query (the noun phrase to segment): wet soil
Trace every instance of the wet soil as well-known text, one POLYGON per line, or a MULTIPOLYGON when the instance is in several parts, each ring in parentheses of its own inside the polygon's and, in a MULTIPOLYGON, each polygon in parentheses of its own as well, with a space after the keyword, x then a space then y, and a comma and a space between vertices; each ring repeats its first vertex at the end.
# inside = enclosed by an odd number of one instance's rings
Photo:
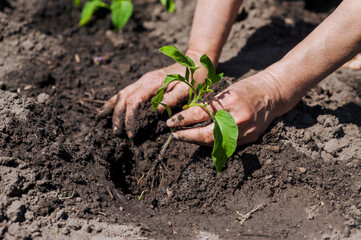
MULTIPOLYGON (((80 29, 77 25, 81 10, 72 5, 72 1, 10 0, 0 2, 0 239, 275 239, 361 239, 361 73, 343 69, 338 70, 310 91, 292 111, 276 121, 256 143, 239 148, 227 163, 222 173, 217 175, 210 156, 211 149, 192 144, 174 141, 167 150, 154 175, 152 171, 162 147, 170 134, 165 122, 167 116, 152 112, 149 102, 144 103, 138 111, 133 123, 135 138, 129 141, 124 132, 114 138, 111 129, 111 118, 98 118, 96 114, 102 102, 149 71, 169 65, 171 61, 157 51, 163 45, 175 45, 182 50, 186 50, 195 1, 177 1, 177 12, 169 15, 157 1, 134 1, 134 16, 119 34, 112 29, 110 15, 105 11, 99 12, 89 25, 80 29)), ((280 58, 311 31, 334 9, 338 1, 329 1, 321 6, 308 1, 283 1, 264 0, 246 2, 238 16, 223 52, 218 70, 225 73, 224 80, 215 87, 216 92, 241 79, 263 69, 280 58)))

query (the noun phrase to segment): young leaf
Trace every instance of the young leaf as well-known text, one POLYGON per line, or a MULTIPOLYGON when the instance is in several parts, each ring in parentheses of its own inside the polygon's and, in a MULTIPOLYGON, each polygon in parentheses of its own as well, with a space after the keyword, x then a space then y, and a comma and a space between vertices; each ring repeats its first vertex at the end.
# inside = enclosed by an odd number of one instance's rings
POLYGON ((170 108, 167 104, 163 103, 159 103, 165 108, 166 108, 167 112, 170 118, 172 116, 172 112, 170 108))
POLYGON ((152 98, 151 102, 152 106, 152 110, 155 111, 156 111, 159 105, 162 101, 164 96, 164 88, 160 88, 159 90, 158 88, 156 95, 152 98))
POLYGON ((205 54, 201 56, 200 61, 203 66, 205 66, 208 71, 208 77, 213 76, 214 76, 216 72, 215 73, 215 68, 212 62, 209 57, 205 54))
POLYGON ((190 73, 188 68, 186 68, 185 77, 185 78, 188 82, 189 80, 190 73))
POLYGON ((172 58, 178 63, 185 67, 187 67, 191 69, 191 70, 195 68, 195 64, 192 59, 185 55, 177 48, 173 46, 165 46, 159 49, 163 54, 164 54, 172 58))
POLYGON ((210 86, 212 83, 212 81, 210 79, 206 78, 205 77, 205 81, 206 85, 210 86))
POLYGON ((174 0, 160 0, 161 4, 166 7, 166 8, 169 13, 173 13, 175 10, 175 4, 174 0))
POLYGON ((196 86, 196 90, 200 90, 204 88, 204 85, 200 83, 196 86))
POLYGON ((164 84, 168 84, 171 83, 167 81, 178 80, 185 82, 186 82, 186 79, 182 76, 179 74, 169 74, 171 75, 167 75, 167 76, 163 84, 164 86, 164 84))
POLYGON ((81 17, 79 24, 81 26, 85 25, 90 19, 91 17, 94 13, 96 11, 100 8, 108 8, 109 10, 109 5, 105 3, 100 0, 94 0, 87 2, 84 6, 82 10, 81 17))
POLYGON ((131 0, 113 0, 111 4, 111 11, 112 21, 114 25, 116 30, 118 30, 120 29, 127 23, 133 12, 133 6, 131 0))
POLYGON ((219 110, 216 114, 214 119, 215 125, 213 130, 214 140, 214 145, 212 153, 212 156, 217 172, 221 172, 222 167, 226 162, 232 155, 237 147, 238 128, 233 118, 227 111, 223 110, 219 110))
MULTIPOLYGON (((161 103, 163 99, 165 87, 169 84, 174 81, 185 81, 185 80, 181 75, 177 74, 173 74, 171 75, 167 75, 165 80, 164 80, 163 84, 157 91, 155 97, 154 96, 151 102, 153 111, 157 111, 156 110, 161 103)), ((163 103, 162 105, 164 106, 163 103)), ((168 112, 168 109, 167 110, 168 112)))
POLYGON ((212 62, 209 57, 205 54, 200 58, 200 60, 201 64, 206 67, 207 71, 208 69, 208 73, 207 75, 208 79, 212 81, 212 83, 216 83, 220 81, 223 75, 223 73, 216 75, 215 67, 214 66, 212 62))
POLYGON ((74 0, 73 2, 76 7, 79 7, 81 3, 81 0, 74 0))

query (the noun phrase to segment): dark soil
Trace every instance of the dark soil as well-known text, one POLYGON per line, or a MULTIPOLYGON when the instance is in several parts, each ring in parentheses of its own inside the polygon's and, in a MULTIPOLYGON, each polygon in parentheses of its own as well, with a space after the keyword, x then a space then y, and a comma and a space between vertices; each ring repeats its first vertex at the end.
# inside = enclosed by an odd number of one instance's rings
MULTIPOLYGON (((195 1, 177 1, 177 12, 173 15, 167 13, 157 1, 134 1, 134 16, 119 34, 113 30, 108 12, 100 11, 89 25, 79 28, 80 9, 73 7, 72 1, 10 0, 0 2, 0 139, 0 239, 91 239, 246 239, 361 239, 361 76, 359 72, 339 70, 310 91, 292 111, 274 122, 262 138, 253 144, 238 148, 221 173, 217 174, 210 157, 211 149, 188 143, 173 141, 153 174, 153 165, 170 133, 165 123, 167 116, 152 112, 149 102, 143 104, 134 120, 134 140, 128 140, 124 132, 114 138, 111 129, 111 118, 98 118, 96 114, 102 102, 149 71, 166 66, 172 62, 156 50, 165 45, 175 45, 184 50, 187 42, 195 1), (241 225, 237 212, 250 216, 241 225), (93 58, 102 56, 103 61, 96 63, 93 58)), ((280 58, 311 31, 334 9, 338 1, 329 1, 323 5, 316 5, 310 1, 287 1, 264 0, 247 2, 238 17, 224 50, 218 70, 225 73, 224 81, 216 86, 216 91, 220 91, 232 83, 266 67, 280 58)))

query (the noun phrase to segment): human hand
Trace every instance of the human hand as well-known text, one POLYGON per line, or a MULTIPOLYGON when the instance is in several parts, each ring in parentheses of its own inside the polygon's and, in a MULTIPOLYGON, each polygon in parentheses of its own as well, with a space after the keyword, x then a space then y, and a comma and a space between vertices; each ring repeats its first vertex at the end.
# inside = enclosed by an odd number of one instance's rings
MULTIPOLYGON (((178 64, 174 64, 165 68, 149 72, 145 74, 137 81, 121 90, 106 102, 99 111, 99 116, 106 116, 112 114, 113 132, 116 135, 120 133, 124 123, 127 134, 129 138, 133 138, 133 134, 130 130, 130 122, 133 121, 135 111, 141 103, 151 98, 156 92, 158 88, 162 86, 167 74, 184 74, 184 67, 178 64)), ((174 82, 167 87, 163 102, 171 107, 175 106, 189 94, 189 87, 185 84, 178 82, 174 82)), ((192 50, 188 50, 187 54, 196 64, 196 66, 202 66, 199 62, 199 58, 203 53, 192 50)), ((201 83, 204 79, 206 75, 206 69, 202 67, 195 72, 195 79, 197 83, 201 83)), ((164 107, 160 106, 158 110, 165 111, 164 107)))
MULTIPOLYGON (((209 103, 208 109, 214 114, 219 110, 223 109, 229 112, 234 118, 239 130, 238 145, 244 145, 256 141, 276 117, 282 115, 292 107, 291 104, 287 107, 282 103, 279 90, 277 88, 277 81, 267 74, 262 72, 251 77, 245 79, 233 84, 212 99, 209 103)), ((172 133, 176 139, 195 143, 208 146, 213 145, 213 132, 214 122, 206 126, 181 130, 172 133)), ((211 116, 203 108, 194 106, 175 115, 166 122, 169 127, 182 127, 211 119, 211 116)))

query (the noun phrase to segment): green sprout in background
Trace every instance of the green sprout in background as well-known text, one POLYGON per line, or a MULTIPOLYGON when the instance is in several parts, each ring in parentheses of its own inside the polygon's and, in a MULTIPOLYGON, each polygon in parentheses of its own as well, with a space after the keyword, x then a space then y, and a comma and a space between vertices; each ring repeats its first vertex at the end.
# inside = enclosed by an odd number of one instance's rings
POLYGON ((159 49, 164 54, 174 59, 178 63, 186 68, 184 76, 177 74, 173 74, 167 75, 161 87, 157 91, 156 95, 152 100, 153 112, 161 105, 165 107, 168 113, 169 117, 173 114, 171 110, 165 103, 162 103, 165 88, 172 82, 179 81, 187 84, 190 88, 189 96, 187 104, 182 107, 185 109, 195 106, 201 107, 209 113, 215 125, 213 129, 214 143, 212 154, 211 153, 217 172, 221 172, 222 168, 226 162, 232 155, 237 147, 238 129, 234 119, 226 110, 218 110, 215 115, 207 108, 209 104, 204 101, 203 97, 206 93, 213 92, 209 87, 213 84, 219 82, 223 75, 223 73, 216 75, 215 68, 212 62, 205 53, 200 59, 201 64, 208 70, 207 77, 204 84, 199 83, 199 84, 195 86, 194 73, 200 67, 196 67, 192 59, 182 53, 180 50, 173 46, 165 46, 159 49))
MULTIPOLYGON (((91 18, 96 11, 101 8, 105 8, 111 11, 112 22, 114 26, 117 31, 119 30, 126 24, 133 13, 133 5, 131 0, 112 0, 110 5, 100 0, 90 0, 85 3, 81 15, 81 19, 79 23, 80 26, 83 26, 88 23, 91 18)), ((175 10, 175 5, 174 0, 160 0, 161 4, 166 8, 168 12, 173 13, 175 10)), ((74 5, 78 7, 81 5, 81 0, 74 0, 74 5)))
POLYGON ((175 10, 175 4, 174 0, 160 0, 161 4, 166 8, 169 13, 173 13, 175 10))

